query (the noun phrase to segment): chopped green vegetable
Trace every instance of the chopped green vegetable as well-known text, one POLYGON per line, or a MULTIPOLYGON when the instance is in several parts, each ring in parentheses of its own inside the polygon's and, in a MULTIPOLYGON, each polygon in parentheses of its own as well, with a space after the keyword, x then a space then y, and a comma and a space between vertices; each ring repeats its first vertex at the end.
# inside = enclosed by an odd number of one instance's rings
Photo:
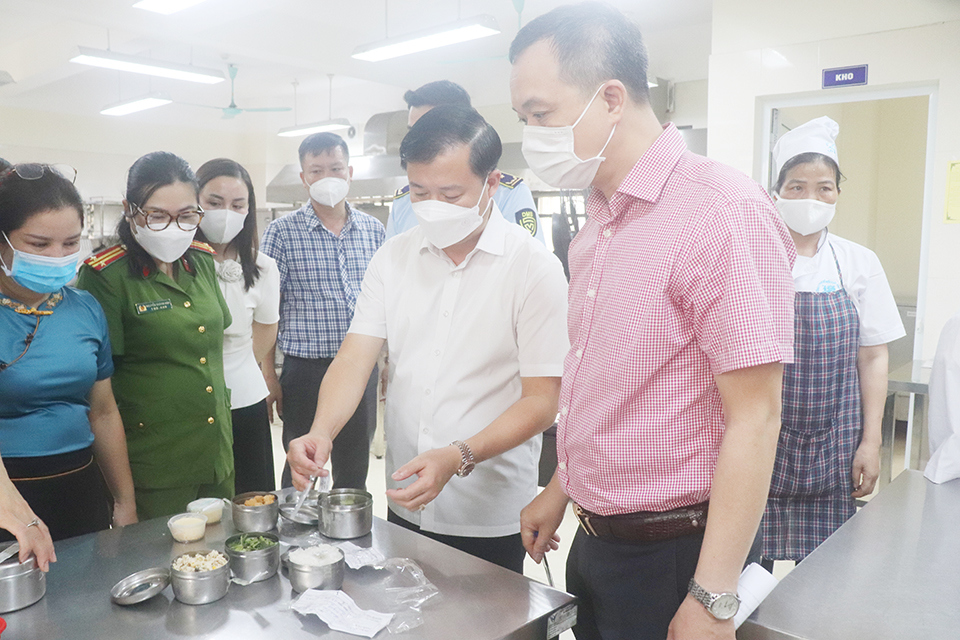
POLYGON ((278 544, 275 540, 262 536, 241 534, 240 539, 229 543, 230 550, 238 551, 255 551, 269 548, 278 544))

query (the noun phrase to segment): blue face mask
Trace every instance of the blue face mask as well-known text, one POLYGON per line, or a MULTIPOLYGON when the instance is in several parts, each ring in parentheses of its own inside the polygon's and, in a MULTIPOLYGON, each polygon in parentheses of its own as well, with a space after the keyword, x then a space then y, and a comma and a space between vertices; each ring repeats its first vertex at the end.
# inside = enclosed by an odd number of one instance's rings
POLYGON ((3 272, 21 286, 37 293, 53 293, 65 286, 75 277, 79 258, 79 252, 70 255, 57 258, 28 253, 15 249, 4 232, 7 244, 13 249, 14 255, 11 268, 0 260, 3 272))

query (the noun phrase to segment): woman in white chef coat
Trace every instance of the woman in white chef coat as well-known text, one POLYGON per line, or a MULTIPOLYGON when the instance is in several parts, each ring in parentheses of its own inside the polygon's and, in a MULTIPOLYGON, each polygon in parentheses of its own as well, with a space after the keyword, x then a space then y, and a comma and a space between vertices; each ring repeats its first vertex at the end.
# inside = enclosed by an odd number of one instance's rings
POLYGON ((835 141, 840 126, 828 117, 821 117, 800 126, 782 136, 773 150, 778 176, 773 197, 796 245, 797 257, 793 270, 795 285, 795 362, 784 367, 782 423, 770 492, 761 526, 764 560, 801 560, 855 512, 854 499, 871 493, 878 477, 882 417, 887 387, 888 343, 905 335, 896 304, 879 260, 873 251, 830 233, 826 227, 833 218, 839 195, 840 169, 835 141))
POLYGON ((196 238, 212 245, 215 250, 217 278, 234 322, 224 330, 224 372, 227 386, 230 390, 234 440, 235 486, 237 494, 252 491, 270 491, 276 488, 269 421, 265 399, 269 393, 259 366, 274 366, 263 360, 276 341, 279 316, 280 283, 277 264, 272 258, 257 250, 258 242, 255 193, 249 174, 241 165, 229 159, 219 158, 203 164, 196 173, 200 188, 199 201, 205 212, 196 238))

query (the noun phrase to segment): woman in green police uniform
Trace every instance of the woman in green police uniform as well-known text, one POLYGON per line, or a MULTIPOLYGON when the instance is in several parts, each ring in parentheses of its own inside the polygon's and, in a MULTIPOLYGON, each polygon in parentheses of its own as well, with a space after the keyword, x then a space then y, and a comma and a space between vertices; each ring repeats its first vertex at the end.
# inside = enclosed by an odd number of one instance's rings
POLYGON ((234 485, 230 400, 224 379, 222 353, 224 328, 232 321, 217 281, 211 247, 192 240, 203 214, 198 205, 198 186, 194 173, 182 158, 167 152, 153 152, 137 160, 129 170, 124 208, 125 214, 117 229, 122 243, 87 259, 81 269, 77 286, 92 293, 102 305, 108 321, 115 368, 113 387, 126 433, 139 517, 146 519, 184 511, 187 503, 199 497, 233 497, 234 485))

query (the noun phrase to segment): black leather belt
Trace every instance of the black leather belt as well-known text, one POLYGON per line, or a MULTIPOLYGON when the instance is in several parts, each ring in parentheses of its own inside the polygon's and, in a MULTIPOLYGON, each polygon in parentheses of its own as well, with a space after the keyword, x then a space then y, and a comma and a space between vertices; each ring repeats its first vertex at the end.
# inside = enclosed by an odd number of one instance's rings
POLYGON ((606 540, 621 542, 646 543, 666 540, 701 532, 705 529, 709 502, 698 504, 663 512, 641 512, 603 516, 592 513, 574 503, 574 512, 584 530, 588 535, 606 540))

